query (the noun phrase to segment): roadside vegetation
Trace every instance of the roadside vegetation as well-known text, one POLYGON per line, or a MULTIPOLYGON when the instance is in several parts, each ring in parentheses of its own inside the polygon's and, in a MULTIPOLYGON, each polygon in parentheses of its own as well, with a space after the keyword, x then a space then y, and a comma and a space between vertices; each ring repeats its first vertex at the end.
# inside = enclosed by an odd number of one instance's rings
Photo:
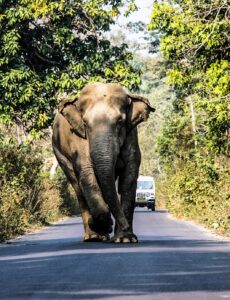
POLYGON ((141 22, 130 24, 114 33, 109 32, 110 27, 121 13, 128 15, 136 9, 135 0, 97 0, 75 1, 59 0, 0 0, 0 173, 0 241, 22 233, 30 227, 48 224, 64 216, 79 213, 74 194, 61 170, 55 167, 50 141, 50 128, 60 96, 64 93, 78 93, 86 83, 95 81, 118 82, 129 89, 146 95, 157 111, 149 117, 148 121, 139 127, 139 139, 142 152, 141 174, 154 176, 157 184, 157 205, 162 208, 167 207, 175 216, 198 221, 223 234, 230 236, 230 154, 229 150, 230 132, 230 97, 229 93, 230 77, 229 43, 230 31, 230 6, 225 0, 198 1, 154 1, 151 19, 149 26, 141 22), (145 35, 145 43, 127 39, 132 33, 145 35))
POLYGON ((42 225, 47 225, 57 220, 61 217, 79 213, 78 207, 75 196, 62 172, 56 172, 55 176, 51 180, 49 171, 53 161, 46 158, 52 158, 50 141, 45 139, 36 143, 26 142, 19 145, 15 138, 14 130, 10 131, 1 126, 0 147, 0 242, 8 238, 22 233, 30 228, 35 228, 42 225))
POLYGON ((198 220, 221 233, 230 236, 230 154, 229 150, 230 134, 230 57, 229 47, 230 27, 229 19, 230 7, 228 2, 223 0, 199 1, 188 0, 190 1, 170 1, 154 2, 151 19, 151 23, 148 28, 160 38, 154 41, 155 49, 161 49, 166 65, 166 72, 169 84, 173 87, 175 98, 172 103, 172 108, 165 116, 165 122, 157 141, 157 151, 163 167, 162 172, 167 199, 166 206, 177 216, 198 220))

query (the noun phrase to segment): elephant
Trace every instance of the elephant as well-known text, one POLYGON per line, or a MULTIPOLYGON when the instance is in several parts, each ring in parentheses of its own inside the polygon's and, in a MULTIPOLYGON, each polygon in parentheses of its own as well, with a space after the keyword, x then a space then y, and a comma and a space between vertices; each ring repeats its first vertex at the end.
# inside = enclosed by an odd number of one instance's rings
POLYGON ((85 234, 83 238, 84 242, 110 240, 110 234, 114 230, 113 243, 135 243, 139 241, 133 231, 133 219, 135 203, 137 181, 141 157, 140 149, 138 144, 137 125, 148 118, 149 114, 155 110, 150 104, 147 98, 126 92, 120 84, 114 83, 101 83, 95 82, 85 86, 78 97, 68 98, 60 103, 58 111, 54 119, 52 141, 53 150, 58 162, 75 191, 79 203, 85 234), (113 228, 113 218, 116 224, 113 228))

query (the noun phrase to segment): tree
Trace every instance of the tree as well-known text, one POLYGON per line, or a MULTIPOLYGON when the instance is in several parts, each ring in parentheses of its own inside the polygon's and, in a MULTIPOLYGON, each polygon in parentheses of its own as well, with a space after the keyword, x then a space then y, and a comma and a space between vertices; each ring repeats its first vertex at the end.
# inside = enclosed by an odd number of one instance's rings
MULTIPOLYGON (((73 92, 78 93, 86 83, 94 81, 107 81, 119 82, 132 89, 136 89, 140 81, 138 72, 129 63, 132 56, 124 43, 118 47, 113 45, 104 37, 103 33, 109 30, 110 26, 114 21, 114 17, 120 13, 119 9, 128 1, 120 0, 44 0, 0 0, 0 24, 1 28, 0 35, 0 121, 9 124, 15 123, 23 125, 29 132, 37 133, 41 128, 45 128, 51 123, 57 102, 57 94, 64 92, 73 92)), ((136 8, 132 0, 128 4, 128 12, 136 8)))
POLYGON ((230 8, 229 1, 223 0, 202 0, 198 1, 192 0, 165 0, 154 2, 149 30, 156 32, 159 36, 158 43, 165 59, 169 83, 173 86, 176 96, 173 102, 173 109, 168 116, 158 141, 158 152, 163 163, 164 168, 167 205, 171 212, 177 215, 199 221, 229 236, 230 204, 229 184, 230 172, 229 164, 230 128, 230 54, 229 49, 230 27, 229 18, 230 8))
POLYGON ((229 18, 230 6, 226 0, 213 0, 207 1, 203 0, 198 2, 194 0, 176 0, 174 1, 156 1, 153 6, 153 10, 149 29, 161 34, 160 43, 161 49, 167 61, 169 81, 174 87, 177 94, 176 109, 180 108, 184 113, 190 114, 193 121, 196 120, 196 138, 201 145, 204 145, 216 153, 222 153, 229 156, 229 143, 230 111, 229 104, 230 94, 230 54, 229 50, 230 28, 229 18))
POLYGON ((139 55, 134 57, 134 64, 139 66, 142 71, 142 84, 140 87, 140 93, 146 96, 149 100, 151 104, 156 110, 154 113, 149 116, 148 122, 141 124, 138 132, 140 145, 142 154, 142 160, 140 172, 145 175, 155 176, 157 177, 161 171, 161 164, 159 160, 159 155, 156 150, 157 143, 157 139, 164 125, 164 120, 171 110, 172 102, 175 96, 172 90, 166 80, 166 70, 164 61, 161 56, 141 56, 139 55))

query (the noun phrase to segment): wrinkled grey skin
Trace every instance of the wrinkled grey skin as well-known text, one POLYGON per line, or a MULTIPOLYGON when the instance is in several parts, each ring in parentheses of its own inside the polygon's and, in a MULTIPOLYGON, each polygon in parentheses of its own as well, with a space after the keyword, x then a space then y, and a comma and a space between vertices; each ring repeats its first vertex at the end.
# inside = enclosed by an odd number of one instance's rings
POLYGON ((112 84, 94 83, 86 86, 82 91, 78 99, 62 102, 54 121, 53 130, 53 149, 59 163, 76 192, 82 215, 85 232, 84 241, 104 240, 109 238, 109 234, 112 230, 111 212, 116 222, 114 236, 114 242, 137 242, 137 238, 133 232, 132 226, 134 209, 137 180, 141 156, 138 142, 136 125, 147 119, 149 114, 153 109, 146 98, 136 95, 127 94, 119 84, 112 84), (118 179, 118 193, 115 183, 118 179))

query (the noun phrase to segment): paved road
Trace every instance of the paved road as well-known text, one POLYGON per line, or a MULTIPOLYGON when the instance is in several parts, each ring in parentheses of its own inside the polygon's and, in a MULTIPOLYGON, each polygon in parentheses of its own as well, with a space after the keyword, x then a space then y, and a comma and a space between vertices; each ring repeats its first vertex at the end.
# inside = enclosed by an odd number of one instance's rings
POLYGON ((198 299, 230 299, 230 242, 219 240, 204 230, 185 222, 178 221, 171 219, 165 211, 149 212, 144 209, 138 209, 135 214, 135 230, 140 240, 140 244, 124 245, 94 243, 81 243, 82 227, 81 219, 75 217, 37 233, 31 234, 15 240, 10 244, 0 244, 0 299, 110 299, 173 299, 177 300, 198 299))

